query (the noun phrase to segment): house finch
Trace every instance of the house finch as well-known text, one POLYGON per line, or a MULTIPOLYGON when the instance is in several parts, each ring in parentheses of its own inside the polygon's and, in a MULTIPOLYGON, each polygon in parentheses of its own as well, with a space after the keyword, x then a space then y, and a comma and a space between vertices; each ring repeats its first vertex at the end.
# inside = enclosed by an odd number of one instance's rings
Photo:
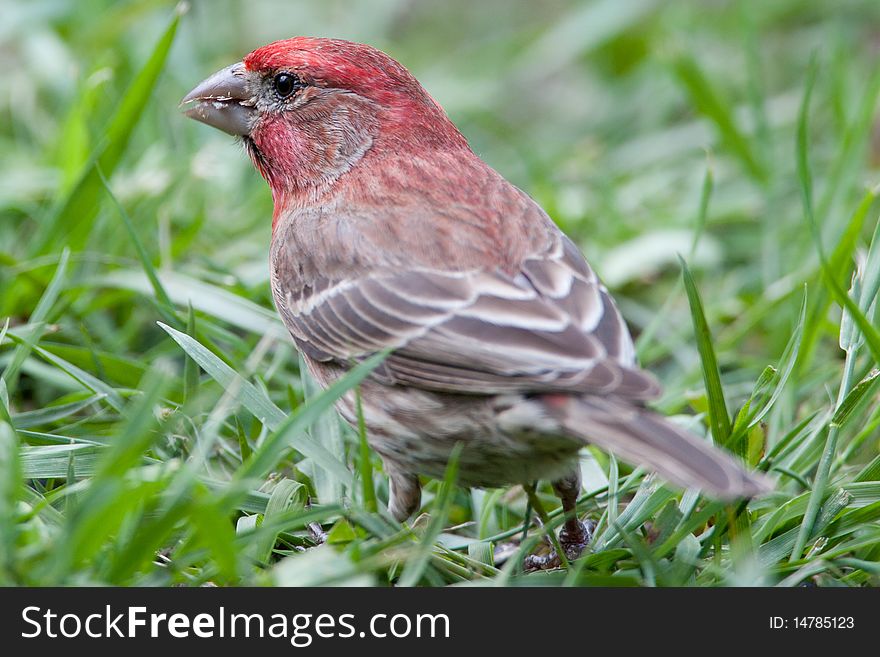
MULTIPOLYGON (((466 486, 501 486, 549 479, 560 496, 567 519, 559 539, 575 554, 589 539, 574 510, 580 484, 577 451, 589 442, 654 470, 673 484, 698 488, 719 499, 751 497, 770 489, 764 477, 746 472, 733 458, 644 407, 661 390, 654 378, 636 364, 632 339, 609 293, 574 244, 530 198, 477 157, 442 109, 402 65, 372 47, 340 40, 298 37, 265 45, 204 81, 183 99, 187 115, 240 138, 254 164, 270 186, 274 202, 270 264, 271 286, 276 306, 315 379, 325 387, 346 373, 352 364, 388 347, 394 350, 360 387, 369 443, 381 457, 390 478, 390 512, 403 521, 421 505, 419 475, 442 477, 454 446, 460 442, 459 481, 466 486)), ((356 426, 354 393, 337 404, 344 419, 356 426)))

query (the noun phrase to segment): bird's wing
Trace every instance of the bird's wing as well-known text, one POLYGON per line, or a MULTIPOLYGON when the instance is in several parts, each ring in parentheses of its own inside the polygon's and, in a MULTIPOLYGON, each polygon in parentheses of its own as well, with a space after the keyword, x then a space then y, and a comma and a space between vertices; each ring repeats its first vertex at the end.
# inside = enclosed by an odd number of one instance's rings
POLYGON ((636 367, 632 339, 609 294, 571 241, 561 235, 552 249, 527 259, 513 277, 498 271, 446 271, 427 269, 375 273, 356 278, 318 281, 312 286, 278 300, 280 312, 299 347, 313 360, 349 363, 389 347, 395 350, 374 374, 389 383, 398 383, 447 392, 490 394, 510 392, 579 391, 639 400, 656 397, 660 388, 652 376, 636 367))

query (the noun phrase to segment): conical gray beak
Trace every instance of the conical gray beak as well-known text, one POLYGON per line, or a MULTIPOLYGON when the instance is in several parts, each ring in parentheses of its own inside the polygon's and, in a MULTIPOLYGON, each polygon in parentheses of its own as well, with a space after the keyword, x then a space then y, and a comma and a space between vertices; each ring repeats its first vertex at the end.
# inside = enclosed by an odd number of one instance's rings
POLYGON ((256 114, 254 107, 255 100, 249 88, 247 71, 241 61, 219 71, 203 81, 184 97, 181 102, 185 115, 232 135, 243 136, 250 133, 256 114))

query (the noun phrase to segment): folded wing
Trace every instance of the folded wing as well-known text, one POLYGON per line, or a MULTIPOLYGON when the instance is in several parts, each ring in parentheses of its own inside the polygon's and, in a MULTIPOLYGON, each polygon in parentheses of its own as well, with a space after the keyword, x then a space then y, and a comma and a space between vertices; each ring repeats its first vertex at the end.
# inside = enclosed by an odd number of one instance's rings
POLYGON ((350 363, 391 346, 394 351, 375 374, 388 383, 400 383, 439 391, 478 394, 566 391, 605 394, 636 400, 653 399, 660 391, 655 379, 635 366, 634 349, 628 330, 607 291, 588 266, 577 248, 561 234, 555 245, 545 253, 525 259, 518 272, 421 269, 376 272, 356 279, 324 280, 281 301, 279 309, 299 347, 314 360, 350 363))

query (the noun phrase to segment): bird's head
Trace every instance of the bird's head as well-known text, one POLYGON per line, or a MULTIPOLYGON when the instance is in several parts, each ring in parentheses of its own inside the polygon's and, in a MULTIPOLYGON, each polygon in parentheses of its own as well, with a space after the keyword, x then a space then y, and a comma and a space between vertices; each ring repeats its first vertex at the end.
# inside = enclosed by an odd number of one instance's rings
POLYGON ((269 44, 250 53, 240 62, 224 68, 197 85, 181 102, 187 116, 241 138, 254 164, 271 186, 277 212, 292 203, 304 204, 326 192, 342 175, 356 167, 366 157, 378 157, 386 153, 422 152, 432 148, 448 149, 465 147, 467 143, 439 106, 402 65, 373 47, 342 40, 298 37, 269 44))

